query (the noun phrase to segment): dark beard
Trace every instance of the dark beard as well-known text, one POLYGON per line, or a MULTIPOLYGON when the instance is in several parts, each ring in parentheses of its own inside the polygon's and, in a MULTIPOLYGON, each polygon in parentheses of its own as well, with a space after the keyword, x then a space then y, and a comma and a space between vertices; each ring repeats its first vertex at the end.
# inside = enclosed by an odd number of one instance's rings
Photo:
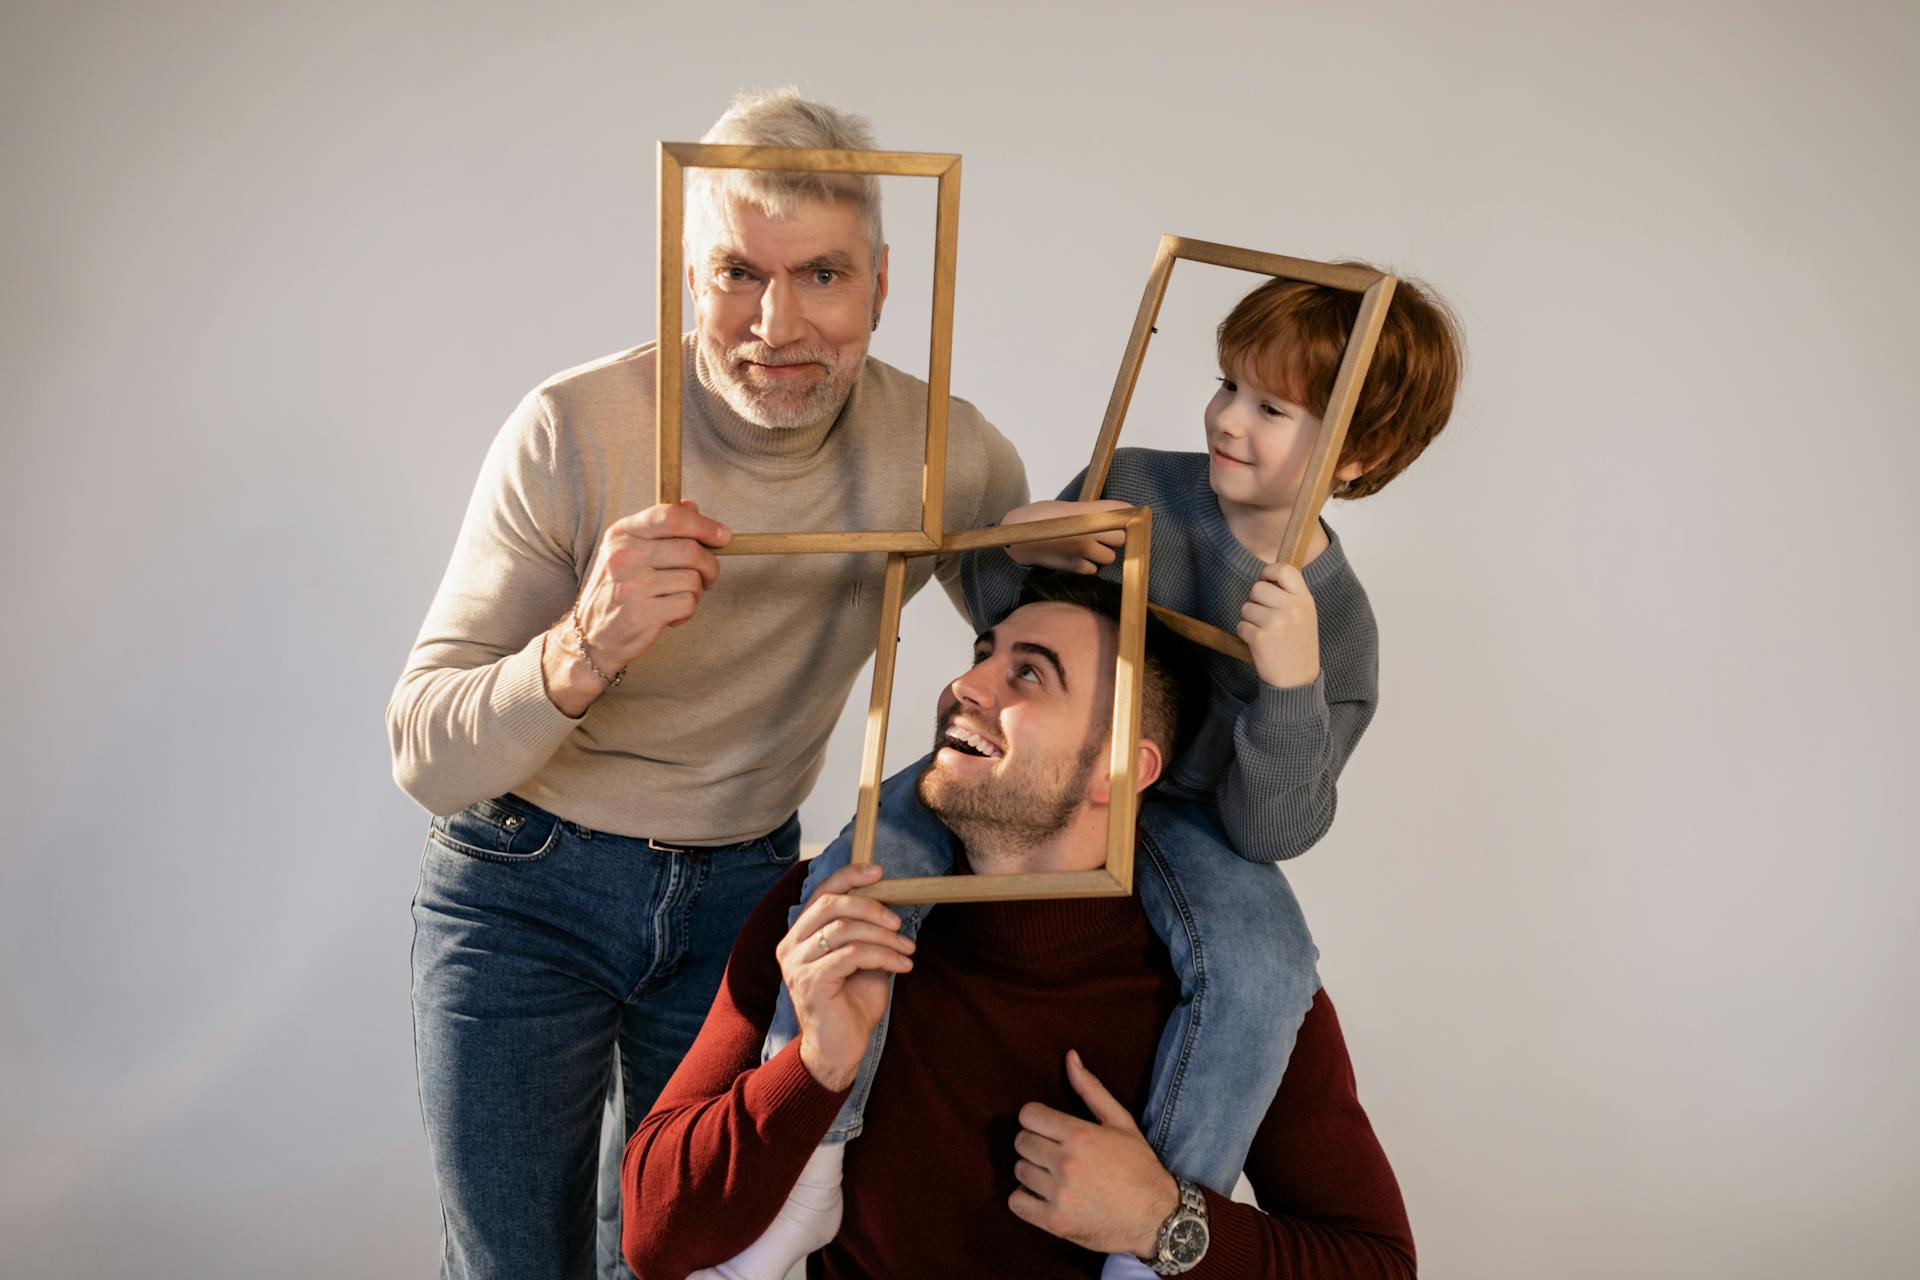
MULTIPOLYGON (((990 774, 967 784, 929 785, 938 768, 937 759, 930 761, 916 781, 916 796, 964 843, 974 870, 989 873, 1018 861, 1026 849, 1045 842, 1064 830, 1085 798, 1087 783, 1103 752, 1104 741, 1096 737, 1083 746, 1070 766, 1057 776, 1036 778, 1026 774, 1009 778, 990 774)), ((936 751, 945 744, 945 730, 957 712, 941 717, 936 733, 936 751)))

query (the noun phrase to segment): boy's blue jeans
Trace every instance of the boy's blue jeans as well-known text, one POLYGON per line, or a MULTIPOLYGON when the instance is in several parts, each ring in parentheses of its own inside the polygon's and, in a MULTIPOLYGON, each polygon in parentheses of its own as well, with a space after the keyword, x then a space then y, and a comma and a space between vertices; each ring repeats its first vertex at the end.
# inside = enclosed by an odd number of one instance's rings
POLYGON ((443 1277, 513 1280, 585 1280, 595 1274, 596 1174, 603 1106, 617 1055, 625 1098, 622 1139, 643 1116, 704 1023, 736 935, 747 915, 798 858, 798 819, 759 839, 717 850, 668 851, 638 839, 587 830, 510 794, 432 821, 414 902, 413 1001, 420 1098, 444 1219, 443 1277))
MULTIPOLYGON (((1296 1034, 1318 989, 1317 952, 1284 874, 1276 866, 1249 863, 1234 853, 1210 806, 1148 793, 1141 803, 1134 888, 1155 930, 1165 942, 1181 986, 1181 1002, 1163 1031, 1146 1108, 1139 1118, 1143 1132, 1170 1170, 1229 1195, 1286 1068, 1296 1034)), ((951 869, 957 845, 950 831, 918 801, 915 786, 926 758, 882 783, 874 857, 892 877, 944 874, 951 869)), ((888 1028, 885 1014, 876 1028, 851 1094, 825 1140, 832 1143, 857 1136, 888 1028)), ((811 864, 800 910, 820 881, 851 858, 850 826, 811 864)), ((790 997, 783 987, 764 1051, 769 1057, 798 1034, 790 997)), ((898 905, 904 933, 915 936, 930 906, 898 905)))

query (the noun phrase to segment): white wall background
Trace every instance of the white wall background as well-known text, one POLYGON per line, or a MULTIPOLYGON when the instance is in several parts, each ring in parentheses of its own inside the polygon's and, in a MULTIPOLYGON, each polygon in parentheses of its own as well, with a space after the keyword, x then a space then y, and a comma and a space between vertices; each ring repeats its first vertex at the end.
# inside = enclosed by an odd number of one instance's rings
MULTIPOLYGON (((1917 11, 1905 4, 1358 5, 646 6, 9 4, 0 23, 0 385, 5 385, 0 813, 0 1271, 11 1277, 424 1276, 435 1263, 439 1222, 414 1097, 407 987, 410 897, 425 819, 390 783, 380 711, 442 568, 484 446, 521 393, 554 370, 652 337, 653 139, 696 137, 736 87, 785 81, 873 116, 884 145, 966 155, 954 382, 1021 446, 1038 490, 1058 486, 1086 457, 1156 238, 1163 230, 1317 257, 1359 253, 1435 280, 1465 318, 1473 364, 1454 425, 1417 469, 1379 499, 1334 514, 1377 604, 1385 641, 1383 710, 1346 776, 1336 832, 1293 870, 1432 1278, 1909 1276, 1916 1227, 1916 750, 1913 362, 1917 11)), ((1180 269, 1128 440, 1190 444, 1211 373, 1205 330, 1244 281, 1180 269)), ((900 707, 914 749, 929 692, 964 650, 946 603, 929 594, 911 611, 900 707)), ((879 353, 924 367, 910 274, 924 269, 931 223, 902 195, 891 227, 902 281, 879 353)), ((824 839, 849 812, 858 746, 850 715, 805 820, 824 839)))

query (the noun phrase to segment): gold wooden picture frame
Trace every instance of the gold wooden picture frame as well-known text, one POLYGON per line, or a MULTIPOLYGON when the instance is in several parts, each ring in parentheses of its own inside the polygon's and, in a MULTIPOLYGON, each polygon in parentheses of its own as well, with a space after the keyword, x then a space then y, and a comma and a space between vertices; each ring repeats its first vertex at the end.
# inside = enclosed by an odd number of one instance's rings
POLYGON ((1147 508, 1127 508, 946 535, 933 551, 894 552, 888 556, 851 856, 853 864, 872 863, 907 562, 914 555, 956 552, 1116 530, 1127 534, 1122 563, 1122 590, 1110 735, 1110 796, 1106 862, 1102 868, 1090 871, 920 877, 884 880, 853 892, 893 904, 1125 896, 1131 893, 1138 796, 1135 788, 1140 719, 1152 514, 1147 508))
MULTIPOLYGON (((658 349, 664 353, 681 335, 684 216, 684 173, 687 168, 721 168, 858 175, 928 177, 938 181, 928 382, 928 402, 920 529, 914 530, 737 533, 718 555, 842 552, 935 553, 944 533, 944 495, 961 157, 953 154, 854 150, 807 149, 664 142, 658 143, 658 349)), ((678 359, 656 360, 656 503, 672 503, 681 499, 681 416, 682 368, 678 359)))
MULTIPOLYGON (((1100 498, 1175 261, 1187 260, 1318 285, 1360 294, 1361 304, 1341 362, 1302 485, 1281 544, 1283 561, 1300 567, 1312 530, 1329 493, 1345 436, 1397 282, 1394 276, 1364 267, 1314 261, 1170 235, 1162 235, 1079 497, 1082 502, 1100 498)), ((1170 629, 1192 641, 1250 664, 1250 650, 1237 635, 1154 605, 1151 611, 1170 629)))

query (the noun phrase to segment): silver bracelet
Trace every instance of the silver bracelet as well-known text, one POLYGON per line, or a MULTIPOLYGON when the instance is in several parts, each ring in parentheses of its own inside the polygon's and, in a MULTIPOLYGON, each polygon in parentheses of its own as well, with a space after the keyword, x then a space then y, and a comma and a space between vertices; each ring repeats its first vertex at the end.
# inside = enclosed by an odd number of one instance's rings
POLYGON ((611 677, 602 672, 593 661, 578 613, 577 599, 570 612, 573 628, 581 648, 584 659, 593 675, 601 679, 610 689, 618 686, 623 678, 626 670, 625 665, 611 677))

